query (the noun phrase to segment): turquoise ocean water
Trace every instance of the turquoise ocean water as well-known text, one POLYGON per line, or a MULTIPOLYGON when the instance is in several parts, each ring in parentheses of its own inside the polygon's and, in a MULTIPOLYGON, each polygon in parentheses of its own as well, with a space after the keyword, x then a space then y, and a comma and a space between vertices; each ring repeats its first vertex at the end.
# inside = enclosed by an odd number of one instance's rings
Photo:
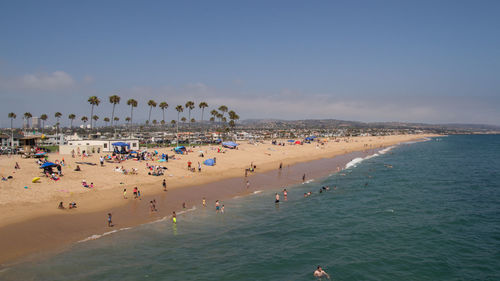
POLYGON ((250 196, 225 200, 225 214, 215 214, 213 206, 197 209, 178 216, 178 225, 173 225, 169 219, 141 226, 77 244, 65 252, 34 262, 26 262, 0 271, 0 280, 314 280, 312 274, 317 265, 321 265, 335 280, 500 280, 500 136, 450 136, 417 143, 400 145, 380 155, 366 159, 337 174, 305 184, 289 186, 288 200, 274 205, 274 194, 281 189, 264 191, 250 196), (319 194, 319 190, 322 185, 329 185, 332 190, 319 194), (303 192, 313 191, 312 197, 304 198, 303 192))

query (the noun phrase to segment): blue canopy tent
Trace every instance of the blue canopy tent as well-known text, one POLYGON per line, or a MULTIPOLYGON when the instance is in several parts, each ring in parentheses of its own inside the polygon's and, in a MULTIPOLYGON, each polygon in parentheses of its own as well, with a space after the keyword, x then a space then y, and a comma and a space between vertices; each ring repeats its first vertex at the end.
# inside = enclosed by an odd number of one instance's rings
POLYGON ((116 142, 111 145, 114 146, 114 152, 120 154, 126 154, 128 153, 127 148, 131 147, 129 146, 131 145, 123 142, 116 142), (118 148, 119 146, 120 148, 120 149, 118 148))
POLYGON ((236 148, 238 145, 237 143, 230 141, 228 142, 224 142, 222 143, 223 147, 229 148, 232 149, 236 148))
POLYGON ((293 143, 296 141, 294 140, 290 140, 292 139, 288 140, 288 142, 293 143))
POLYGON ((306 141, 310 141, 314 139, 310 137, 306 137, 305 139, 306 141))
POLYGON ((125 147, 130 147, 130 144, 129 144, 122 142, 116 142, 111 144, 114 146, 125 147))
POLYGON ((214 166, 215 164, 215 163, 214 159, 207 159, 203 162, 204 164, 205 165, 210 166, 214 166))
POLYGON ((40 167, 41 168, 46 168, 53 167, 57 166, 57 164, 50 162, 45 162, 47 163, 43 163, 40 167))
POLYGON ((174 148, 174 152, 178 154, 184 154, 184 153, 186 150, 187 149, 183 146, 178 146, 174 148))

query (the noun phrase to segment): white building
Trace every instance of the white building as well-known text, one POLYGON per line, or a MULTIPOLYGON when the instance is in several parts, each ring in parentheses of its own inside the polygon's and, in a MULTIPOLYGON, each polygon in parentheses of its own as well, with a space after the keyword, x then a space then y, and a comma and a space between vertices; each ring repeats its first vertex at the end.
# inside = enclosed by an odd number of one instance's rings
POLYGON ((67 145, 59 145, 59 154, 71 154, 71 150, 77 150, 77 148, 80 148, 80 151, 92 151, 109 152, 113 152, 113 148, 112 144, 116 142, 122 142, 126 143, 130 145, 129 150, 139 150, 139 139, 98 139, 96 140, 68 140, 67 145))

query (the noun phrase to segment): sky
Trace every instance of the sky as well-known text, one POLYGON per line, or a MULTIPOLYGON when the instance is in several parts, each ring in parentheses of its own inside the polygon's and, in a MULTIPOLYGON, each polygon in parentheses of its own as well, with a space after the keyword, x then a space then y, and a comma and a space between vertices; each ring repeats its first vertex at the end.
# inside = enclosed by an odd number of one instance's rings
MULTIPOLYGON (((356 0, 348 1, 123 1, 20 1, 0 1, 0 127, 10 127, 9 112, 16 112, 15 126, 21 126, 23 112, 30 112, 33 116, 48 115, 50 125, 57 110, 64 114, 62 124, 69 124, 67 114, 90 116, 89 96, 98 96, 102 102, 94 111, 101 119, 111 116, 110 94, 122 97, 115 114, 123 122, 131 112, 125 101, 132 97, 140 103, 134 110, 134 122, 144 122, 148 117, 147 100, 167 101, 166 120, 177 119, 175 106, 191 100, 197 104, 207 102, 210 110, 224 104, 239 114, 241 119, 270 118, 293 120, 300 119, 336 119, 371 122, 388 121, 439 123, 476 123, 500 125, 500 1, 465 1, 461 0, 417 1, 356 0)), ((151 119, 162 120, 160 108, 154 108, 151 119)), ((191 114, 196 120, 202 119, 198 108, 191 114)))

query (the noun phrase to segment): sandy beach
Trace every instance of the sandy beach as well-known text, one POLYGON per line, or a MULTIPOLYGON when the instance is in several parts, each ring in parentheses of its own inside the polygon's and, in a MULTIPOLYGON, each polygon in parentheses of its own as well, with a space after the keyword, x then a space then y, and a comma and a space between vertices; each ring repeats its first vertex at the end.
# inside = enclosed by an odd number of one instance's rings
MULTIPOLYGON (((223 149, 217 146, 192 147, 187 155, 177 154, 167 162, 157 162, 158 158, 142 161, 127 160, 120 163, 106 163, 101 168, 99 158, 107 153, 94 154, 84 158, 80 157, 73 158, 69 155, 49 154, 48 161, 65 160, 61 179, 56 181, 43 177, 35 159, 24 159, 19 156, 0 156, 0 176, 13 178, 0 182, 0 248, 4 250, 0 255, 0 263, 11 262, 32 253, 41 253, 61 247, 94 235, 155 220, 182 209, 182 203, 186 201, 186 210, 200 205, 204 196, 210 209, 216 199, 223 199, 265 188, 278 187, 282 184, 300 183, 305 172, 307 179, 333 172, 344 166, 335 166, 334 162, 327 165, 319 163, 308 165, 309 161, 327 159, 350 153, 368 151, 401 143, 421 139, 433 135, 397 135, 381 137, 362 137, 331 139, 321 144, 315 142, 310 144, 277 146, 267 141, 255 144, 241 143, 237 150, 223 149), (147 165, 158 165, 168 167, 163 176, 149 176, 147 165), (278 169, 281 162, 287 177, 271 178, 273 174, 257 177, 278 169), (76 201, 78 208, 61 210, 56 207, 61 200, 66 208, 69 202, 76 201), (133 199, 132 189, 137 186, 141 190, 142 200, 133 199), (149 201, 156 199, 159 212, 150 213, 149 201), (110 211, 113 215, 114 228, 107 227, 106 215, 110 211), (206 166, 202 164, 205 159, 216 157, 216 166, 206 166), (245 178, 245 170, 252 164, 256 166, 256 171, 245 178), (138 174, 126 174, 116 171, 116 167, 129 171, 136 169, 138 174), (77 162, 89 162, 97 165, 79 164, 81 171, 74 171, 77 162), (82 180, 94 184, 93 188, 82 187, 82 180), (195 172, 188 171, 188 162, 192 162, 195 172), (168 192, 163 191, 162 182, 165 178, 168 192), (42 177, 38 183, 32 183, 33 177, 42 177), (13 169, 17 161, 21 169, 13 169), (127 200, 122 194, 127 188, 127 200), (199 162, 201 166, 201 172, 197 171, 199 162), (246 188, 247 179, 250 186, 246 188)), ((156 150, 159 156, 163 153, 174 156, 173 150, 164 148, 156 150)))

